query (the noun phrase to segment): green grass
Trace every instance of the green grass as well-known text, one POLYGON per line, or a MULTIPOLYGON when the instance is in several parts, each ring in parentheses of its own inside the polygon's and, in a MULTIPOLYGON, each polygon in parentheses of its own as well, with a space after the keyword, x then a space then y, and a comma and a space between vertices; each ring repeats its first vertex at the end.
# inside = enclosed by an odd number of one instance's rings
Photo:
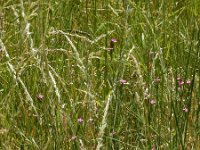
POLYGON ((200 13, 200 0, 187 0, 177 1, 173 0, 149 1, 138 0, 134 1, 128 0, 118 1, 110 0, 94 1, 72 0, 49 1, 41 0, 28 1, 4 0, 0 2, 0 149, 75 149, 109 149, 128 149, 150 149, 179 150, 190 149, 196 150, 200 149, 200 67, 200 13), (112 51, 111 41, 112 38, 118 39, 112 51), (122 79, 127 80, 126 84, 119 83, 122 79))

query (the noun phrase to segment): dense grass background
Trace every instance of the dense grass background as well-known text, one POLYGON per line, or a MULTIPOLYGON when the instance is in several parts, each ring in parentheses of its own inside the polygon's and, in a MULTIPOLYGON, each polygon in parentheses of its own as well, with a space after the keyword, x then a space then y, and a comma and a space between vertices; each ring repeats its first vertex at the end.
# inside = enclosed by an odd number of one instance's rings
POLYGON ((179 1, 171 0, 150 0, 146 1, 142 0, 92 0, 61 0, 57 1, 49 0, 36 0, 32 1, 26 0, 1 0, 0 5, 0 126, 0 149, 93 149, 153 149, 183 149, 200 149, 200 69, 200 13, 200 0, 183 0, 179 1), (117 39, 116 43, 111 42, 112 38, 117 39), (110 49, 114 45, 114 51, 110 49))

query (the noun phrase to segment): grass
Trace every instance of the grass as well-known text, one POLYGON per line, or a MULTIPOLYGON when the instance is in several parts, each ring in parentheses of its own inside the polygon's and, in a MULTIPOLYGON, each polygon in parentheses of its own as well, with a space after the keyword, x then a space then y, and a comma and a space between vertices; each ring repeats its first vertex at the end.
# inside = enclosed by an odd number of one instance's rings
POLYGON ((38 0, 30 1, 2 0, 0 4, 0 137, 0 149, 113 149, 191 149, 198 150, 200 138, 200 119, 199 115, 200 109, 200 27, 200 6, 198 0, 178 1, 173 0, 163 1, 134 1, 129 0, 117 1, 109 0, 95 1, 69 0, 52 1, 38 0), (115 38, 117 42, 110 40, 115 38))

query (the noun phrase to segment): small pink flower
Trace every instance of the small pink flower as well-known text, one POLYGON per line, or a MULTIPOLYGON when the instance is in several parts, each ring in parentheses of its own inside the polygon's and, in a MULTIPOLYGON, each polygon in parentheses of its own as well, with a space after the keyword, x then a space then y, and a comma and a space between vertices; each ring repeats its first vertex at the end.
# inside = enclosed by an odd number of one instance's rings
POLYGON ((184 107, 183 110, 184 112, 188 112, 188 108, 184 107))
POLYGON ((111 42, 116 43, 117 41, 114 37, 113 39, 112 37, 111 42))
POLYGON ((121 84, 126 84, 128 82, 126 80, 122 79, 120 81, 121 84))
POLYGON ((177 81, 180 81, 181 79, 182 78, 178 76, 177 79, 177 81))
POLYGON ((83 123, 84 120, 82 118, 78 118, 77 122, 78 120, 78 123, 83 123))
POLYGON ((154 145, 151 150, 156 150, 154 145))
POLYGON ((38 100, 42 101, 44 99, 44 95, 43 95, 40 93, 36 96, 38 100))
POLYGON ((186 83, 188 85, 192 84, 191 83, 191 80, 187 80, 186 83))
POLYGON ((151 99, 153 100, 150 100, 150 104, 153 105, 156 103, 155 100, 151 99))
POLYGON ((112 38, 110 42, 110 49, 109 47, 110 52, 113 52, 114 48, 114 43, 118 42, 117 41, 115 38, 112 38))
POLYGON ((181 78, 178 82, 179 87, 180 87, 184 84, 184 80, 183 82, 181 78))

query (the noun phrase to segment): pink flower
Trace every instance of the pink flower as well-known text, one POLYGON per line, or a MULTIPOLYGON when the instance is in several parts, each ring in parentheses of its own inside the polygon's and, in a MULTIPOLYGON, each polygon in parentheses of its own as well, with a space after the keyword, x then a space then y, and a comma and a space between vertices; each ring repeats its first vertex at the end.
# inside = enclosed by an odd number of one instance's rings
POLYGON ((126 84, 128 82, 126 80, 122 79, 120 81, 121 84, 126 84))
POLYGON ((110 42, 110 49, 109 47, 110 52, 113 52, 114 48, 114 43, 118 42, 117 41, 115 38, 112 38, 110 42))
POLYGON ((183 82, 181 78, 178 82, 179 87, 180 87, 184 84, 184 80, 183 82))
POLYGON ((181 79, 178 75, 177 80, 178 81, 182 80, 181 79))
POLYGON ((184 107, 183 110, 184 112, 188 112, 188 108, 184 107))
POLYGON ((43 95, 40 93, 36 96, 38 100, 42 101, 44 97, 44 95, 43 95))
POLYGON ((151 150, 156 150, 154 145, 151 150))
POLYGON ((84 120, 82 118, 78 118, 77 122, 78 120, 78 123, 83 123, 84 120))
POLYGON ((153 100, 150 100, 150 104, 153 105, 156 103, 155 100, 151 99, 153 100))
POLYGON ((117 41, 114 37, 113 39, 112 37, 111 42, 116 43, 117 41))
POLYGON ((187 80, 186 83, 188 85, 192 84, 191 83, 191 80, 187 80))

